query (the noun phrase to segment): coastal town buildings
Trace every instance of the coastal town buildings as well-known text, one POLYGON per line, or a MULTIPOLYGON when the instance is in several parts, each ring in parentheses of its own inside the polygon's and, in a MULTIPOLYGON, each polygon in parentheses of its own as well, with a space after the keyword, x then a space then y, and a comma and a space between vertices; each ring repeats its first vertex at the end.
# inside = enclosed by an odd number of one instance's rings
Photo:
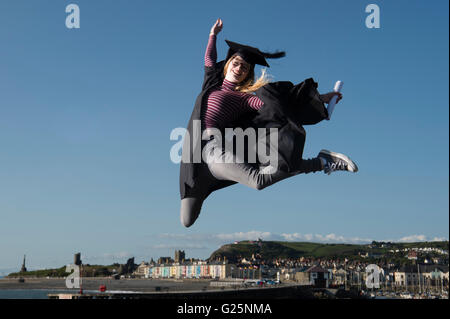
MULTIPOLYGON (((248 279, 257 279, 266 278, 269 273, 271 278, 282 281, 291 281, 320 288, 356 286, 360 288, 365 286, 367 275, 364 264, 358 265, 350 265, 346 268, 341 266, 335 267, 328 267, 319 264, 305 265, 298 267, 279 267, 275 268, 262 265, 254 265, 247 263, 233 264, 226 261, 218 262, 195 261, 180 263, 158 264, 141 263, 133 274, 146 278, 161 279, 213 279, 222 280, 235 278, 248 279)), ((411 266, 411 265, 393 269, 380 267, 380 288, 413 290, 437 287, 448 287, 449 277, 448 266, 427 265, 411 266)))
POLYGON ((333 284, 340 286, 346 285, 345 284, 347 275, 347 271, 344 268, 340 267, 338 268, 334 268, 332 271, 333 284))
POLYGON ((303 285, 308 285, 320 288, 328 288, 332 282, 332 273, 330 270, 323 268, 319 265, 314 265, 310 267, 305 267, 297 270, 293 275, 292 280, 297 282, 303 285))
POLYGON ((413 288, 424 289, 431 287, 443 286, 442 287, 448 286, 449 278, 449 267, 442 265, 412 265, 403 267, 394 272, 394 287, 399 288, 409 289, 413 288))
MULTIPOLYGON (((367 276, 366 268, 369 264, 368 263, 358 264, 344 264, 340 265, 326 261, 313 265, 305 264, 302 266, 296 263, 296 267, 283 267, 274 269, 280 274, 279 279, 283 281, 292 281, 304 285, 310 285, 316 287, 343 287, 347 288, 352 287, 365 288, 367 276)), ((437 290, 448 289, 449 281, 449 267, 445 265, 430 265, 426 264, 402 266, 396 267, 390 263, 379 268, 379 287, 384 289, 395 290, 409 290, 414 291, 437 290)))
POLYGON ((239 274, 239 270, 236 265, 230 264, 225 261, 223 262, 209 263, 205 261, 196 261, 191 263, 183 263, 161 264, 151 266, 149 265, 143 268, 145 278, 161 279, 166 278, 183 279, 200 278, 221 279, 230 278, 239 274))
POLYGON ((145 272, 148 267, 149 267, 149 263, 142 261, 141 264, 139 264, 133 274, 138 277, 145 277, 145 272))
MULTIPOLYGON (((253 279, 258 280, 262 279, 280 282, 291 282, 319 288, 340 288, 349 289, 356 288, 362 291, 367 286, 366 281, 370 273, 366 271, 369 265, 377 265, 379 275, 378 282, 380 289, 395 291, 410 291, 414 292, 437 291, 448 291, 449 278, 448 251, 432 248, 410 248, 401 250, 395 255, 405 257, 400 264, 397 259, 378 253, 358 253, 359 258, 324 258, 302 257, 296 259, 290 258, 277 258, 271 259, 263 258, 263 254, 256 252, 249 256, 236 256, 231 263, 224 257, 208 260, 185 259, 185 251, 175 250, 175 258, 169 257, 160 257, 157 262, 143 262, 134 270, 134 276, 152 279, 187 279, 238 280, 253 279)), ((382 243, 371 246, 390 248, 394 246, 382 243)), ((253 245, 262 245, 259 241, 253 245)))

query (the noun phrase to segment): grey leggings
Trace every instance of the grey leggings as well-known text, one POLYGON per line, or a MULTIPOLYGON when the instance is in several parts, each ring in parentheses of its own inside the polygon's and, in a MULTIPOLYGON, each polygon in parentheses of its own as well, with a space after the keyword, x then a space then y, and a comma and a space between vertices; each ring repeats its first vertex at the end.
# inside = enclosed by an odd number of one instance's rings
MULTIPOLYGON (((269 186, 286 178, 297 175, 301 173, 308 173, 322 170, 322 165, 320 159, 316 158, 308 160, 302 160, 301 166, 299 170, 293 173, 289 173, 279 170, 273 170, 273 173, 270 173, 270 167, 256 167, 247 163, 238 163, 234 154, 223 149, 216 144, 214 139, 205 145, 205 153, 207 160, 209 170, 214 177, 220 180, 227 180, 237 182, 257 190, 261 190, 269 186)), ((181 223, 186 227, 191 226, 199 216, 203 201, 203 199, 189 197, 181 200, 181 206, 180 215, 181 223)))

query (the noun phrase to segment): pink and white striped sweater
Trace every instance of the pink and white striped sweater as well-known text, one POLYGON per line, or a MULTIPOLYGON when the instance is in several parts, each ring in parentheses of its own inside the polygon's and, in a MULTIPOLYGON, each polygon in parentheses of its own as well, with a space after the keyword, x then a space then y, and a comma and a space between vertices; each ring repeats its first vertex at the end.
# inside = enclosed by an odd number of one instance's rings
MULTIPOLYGON (((245 113, 260 109, 264 103, 256 96, 252 94, 236 91, 235 90, 237 84, 225 79, 220 87, 215 88, 210 91, 207 97, 207 106, 204 110, 202 116, 202 123, 204 128, 214 128, 223 129, 230 123, 237 119, 245 113)), ((205 55, 205 66, 210 67, 216 63, 217 56, 216 47, 216 35, 210 35, 207 48, 205 55)))

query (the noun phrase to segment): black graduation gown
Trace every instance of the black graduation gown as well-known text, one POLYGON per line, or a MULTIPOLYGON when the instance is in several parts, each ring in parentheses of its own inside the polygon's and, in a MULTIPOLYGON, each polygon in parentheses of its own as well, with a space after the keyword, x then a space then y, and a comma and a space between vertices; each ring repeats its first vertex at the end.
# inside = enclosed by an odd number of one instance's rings
MULTIPOLYGON (((329 116, 324 103, 320 100, 316 82, 311 77, 296 85, 287 81, 269 83, 256 91, 256 95, 265 103, 260 110, 250 113, 235 123, 230 123, 229 127, 256 128, 278 128, 278 169, 288 172, 297 171, 301 162, 306 135, 303 125, 316 124, 329 116)), ((187 128, 190 138, 185 138, 183 148, 183 159, 186 155, 184 151, 189 150, 189 162, 180 161, 180 198, 193 197, 204 200, 214 191, 234 184, 237 182, 218 180, 211 175, 206 163, 194 163, 194 154, 201 154, 201 150, 207 141, 202 141, 193 145, 193 120, 201 120, 202 109, 206 106, 206 99, 208 91, 213 88, 221 85, 224 79, 223 70, 226 61, 222 61, 211 67, 205 67, 204 81, 201 92, 198 96, 187 128)))

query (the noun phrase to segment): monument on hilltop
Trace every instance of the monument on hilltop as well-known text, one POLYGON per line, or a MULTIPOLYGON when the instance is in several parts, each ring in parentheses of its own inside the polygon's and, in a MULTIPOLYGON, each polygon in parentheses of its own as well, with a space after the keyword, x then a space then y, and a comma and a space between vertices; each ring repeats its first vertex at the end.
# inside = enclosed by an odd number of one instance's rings
POLYGON ((27 269, 25 265, 26 255, 24 255, 23 262, 20 272, 22 273, 23 272, 27 272, 27 269))

